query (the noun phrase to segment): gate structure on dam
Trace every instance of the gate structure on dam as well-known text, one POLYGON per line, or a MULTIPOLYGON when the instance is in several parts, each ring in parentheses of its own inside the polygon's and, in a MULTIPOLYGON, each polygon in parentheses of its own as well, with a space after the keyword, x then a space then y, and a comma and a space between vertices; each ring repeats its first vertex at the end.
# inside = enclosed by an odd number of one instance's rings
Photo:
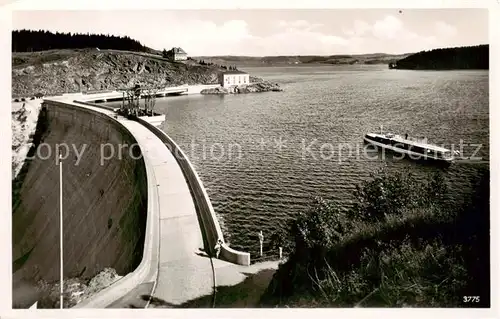
POLYGON ((133 87, 125 89, 123 92, 122 105, 120 111, 126 115, 144 116, 145 115, 151 116, 154 115, 154 109, 156 102, 156 98, 159 93, 163 88, 155 85, 140 85, 138 84, 133 87), (141 109, 141 99, 145 101, 141 109))

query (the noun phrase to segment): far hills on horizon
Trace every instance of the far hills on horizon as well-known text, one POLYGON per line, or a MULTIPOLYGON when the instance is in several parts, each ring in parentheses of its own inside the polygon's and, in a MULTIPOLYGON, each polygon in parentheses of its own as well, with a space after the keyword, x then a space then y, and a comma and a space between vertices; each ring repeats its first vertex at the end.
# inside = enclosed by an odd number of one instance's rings
POLYGON ((397 61, 411 55, 413 53, 397 54, 399 55, 383 53, 371 53, 367 54, 346 54, 324 55, 290 55, 268 56, 236 56, 232 55, 222 56, 194 56, 193 59, 220 64, 235 64, 254 65, 256 66, 270 64, 268 65, 283 64, 386 64, 397 61))
MULTIPOLYGON (((315 55, 290 55, 268 56, 238 56, 234 55, 214 56, 190 56, 191 59, 199 62, 223 65, 256 66, 271 65, 296 64, 385 64, 397 69, 445 69, 456 68, 465 69, 469 68, 488 69, 488 56, 489 44, 476 45, 478 46, 447 48, 441 48, 413 53, 395 54, 379 53, 357 54, 315 55), (455 61, 442 63, 438 61, 430 62, 435 59, 448 59, 455 61), (430 58, 428 62, 422 61, 430 58)), ((40 30, 36 31, 23 29, 12 31, 12 52, 32 52, 52 50, 93 48, 142 52, 161 56, 163 50, 156 50, 143 45, 139 41, 126 37, 98 34, 56 33, 40 30)))
POLYGON ((259 57, 251 56, 236 56, 232 55, 222 56, 199 56, 191 57, 195 60, 218 64, 242 65, 251 66, 290 64, 355 64, 386 64, 392 69, 462 69, 489 69, 489 44, 481 44, 474 46, 468 46, 445 48, 438 48, 430 50, 425 50, 414 53, 394 54, 380 53, 358 54, 341 54, 324 56, 320 55, 263 56, 259 57))

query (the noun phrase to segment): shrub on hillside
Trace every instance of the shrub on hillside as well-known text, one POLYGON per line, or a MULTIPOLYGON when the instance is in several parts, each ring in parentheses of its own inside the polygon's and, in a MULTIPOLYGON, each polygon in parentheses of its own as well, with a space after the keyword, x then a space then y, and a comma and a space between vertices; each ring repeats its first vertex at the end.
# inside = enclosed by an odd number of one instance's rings
POLYGON ((326 252, 326 248, 330 247, 335 243, 341 240, 349 231, 351 223, 346 215, 335 202, 328 202, 321 198, 315 198, 311 208, 308 212, 299 214, 297 218, 291 225, 290 231, 293 236, 294 246, 296 254, 307 258, 311 258, 321 260, 324 256, 326 252))
POLYGON ((400 215, 405 211, 426 206, 436 206, 440 209, 444 209, 448 188, 442 174, 436 173, 429 175, 424 183, 420 182, 410 173, 400 173, 388 174, 387 171, 382 171, 371 175, 372 179, 362 185, 356 185, 354 208, 350 211, 350 217, 366 221, 383 221, 392 215, 400 215))
POLYGON ((443 175, 437 174, 427 177, 426 182, 419 182, 409 174, 387 174, 383 172, 357 189, 357 198, 353 209, 345 213, 332 203, 317 199, 309 211, 299 215, 288 230, 288 237, 294 242, 287 262, 280 266, 262 299, 263 305, 313 306, 463 306, 461 295, 479 295, 484 296, 481 306, 489 306, 489 171, 485 170, 475 194, 461 207, 453 207, 446 203, 447 188, 443 175))

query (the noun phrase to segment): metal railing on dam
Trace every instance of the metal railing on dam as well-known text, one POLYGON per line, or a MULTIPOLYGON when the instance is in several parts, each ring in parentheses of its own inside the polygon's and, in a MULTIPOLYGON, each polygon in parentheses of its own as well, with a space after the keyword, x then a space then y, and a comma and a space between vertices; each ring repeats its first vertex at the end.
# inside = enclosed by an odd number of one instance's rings
POLYGON ((250 265, 250 254, 246 252, 242 252, 232 249, 225 243, 222 231, 213 207, 206 191, 202 183, 193 166, 187 157, 181 149, 165 132, 140 118, 136 120, 146 127, 162 141, 169 149, 177 161, 185 177, 192 194, 193 199, 204 231, 204 235, 207 245, 206 250, 211 256, 215 256, 215 247, 219 239, 222 243, 219 257, 224 260, 233 263, 246 266, 250 265))

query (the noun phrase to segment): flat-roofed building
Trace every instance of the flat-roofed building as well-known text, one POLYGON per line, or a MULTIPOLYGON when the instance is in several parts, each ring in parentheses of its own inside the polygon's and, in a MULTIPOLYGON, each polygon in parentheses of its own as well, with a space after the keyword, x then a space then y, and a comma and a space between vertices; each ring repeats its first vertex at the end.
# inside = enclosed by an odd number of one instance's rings
POLYGON ((241 85, 248 84, 250 83, 249 79, 249 75, 247 72, 235 70, 231 70, 229 71, 225 71, 220 73, 219 76, 219 84, 223 87, 237 86, 241 85))

